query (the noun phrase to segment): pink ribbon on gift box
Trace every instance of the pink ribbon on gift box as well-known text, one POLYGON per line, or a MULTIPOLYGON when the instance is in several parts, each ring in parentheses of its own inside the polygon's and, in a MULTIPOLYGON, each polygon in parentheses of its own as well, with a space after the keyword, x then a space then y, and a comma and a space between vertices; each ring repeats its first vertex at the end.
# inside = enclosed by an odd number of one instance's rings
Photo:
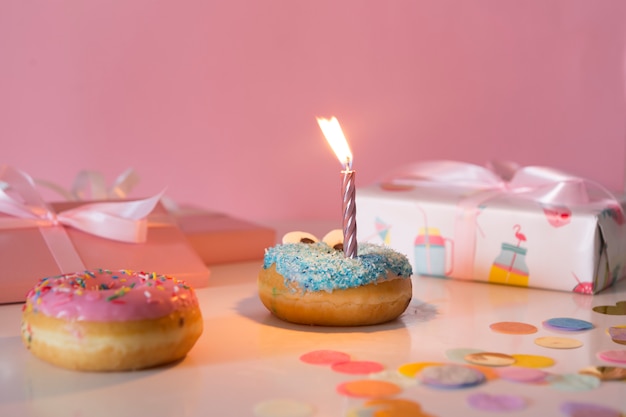
POLYGON ((471 280, 476 246, 476 218, 479 212, 479 206, 496 197, 509 196, 531 200, 545 206, 574 206, 595 203, 613 207, 623 215, 622 207, 612 193, 598 183, 551 168, 535 166, 521 167, 513 162, 491 162, 488 168, 464 162, 444 160, 420 162, 401 167, 382 182, 405 185, 439 186, 444 185, 470 190, 471 193, 461 198, 458 204, 459 208, 455 223, 455 239, 457 251, 454 266, 455 276, 471 280))
POLYGON ((0 183, 5 184, 0 189, 0 212, 10 216, 0 218, 0 228, 38 227, 51 250, 62 272, 75 272, 85 268, 63 226, 68 226, 99 237, 130 243, 141 243, 147 241, 147 217, 161 198, 161 194, 141 200, 88 203, 72 209, 56 212, 49 207, 37 190, 33 179, 25 173, 13 167, 5 165, 0 167, 0 183))

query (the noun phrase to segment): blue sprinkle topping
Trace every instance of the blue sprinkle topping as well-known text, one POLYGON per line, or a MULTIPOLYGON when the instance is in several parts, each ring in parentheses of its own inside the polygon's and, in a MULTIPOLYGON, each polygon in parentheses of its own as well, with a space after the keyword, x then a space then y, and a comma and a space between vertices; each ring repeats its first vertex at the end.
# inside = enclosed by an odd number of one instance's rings
POLYGON ((267 250, 265 254, 263 268, 268 269, 274 263, 278 273, 285 277, 286 282, 296 282, 307 291, 319 291, 323 290, 331 292, 335 289, 344 289, 368 284, 376 281, 382 277, 386 277, 387 272, 402 278, 409 278, 412 273, 412 268, 406 256, 388 247, 369 243, 361 243, 358 248, 357 258, 346 258, 342 252, 334 249, 323 242, 311 243, 293 243, 277 245, 267 250))

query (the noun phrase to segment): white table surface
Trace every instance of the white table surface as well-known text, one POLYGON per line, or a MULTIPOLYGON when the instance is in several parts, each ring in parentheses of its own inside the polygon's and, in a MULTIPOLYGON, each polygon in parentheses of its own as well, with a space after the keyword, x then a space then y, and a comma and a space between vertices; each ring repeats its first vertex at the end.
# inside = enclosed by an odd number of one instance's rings
MULTIPOLYGON (((595 305, 610 305, 626 299, 626 281, 594 297, 565 293, 427 278, 414 278, 414 298, 406 313, 397 321, 384 325, 356 328, 326 328, 292 325, 273 318, 256 296, 256 280, 260 261, 211 267, 211 286, 197 291, 204 319, 204 333, 187 357, 177 364, 150 370, 121 373, 83 373, 60 369, 39 360, 23 347, 19 337, 21 308, 19 304, 0 306, 0 416, 147 416, 254 416, 254 405, 273 399, 292 399, 309 404, 315 408, 314 416, 343 416, 353 407, 363 404, 364 400, 345 397, 337 393, 336 386, 343 382, 367 377, 336 373, 327 367, 305 364, 298 359, 304 353, 318 349, 331 349, 346 352, 354 359, 376 361, 393 371, 400 365, 413 362, 433 361, 450 362, 445 353, 448 349, 473 348, 510 354, 531 354, 553 357, 557 363, 546 371, 558 374, 574 373, 590 365, 611 365, 596 358, 598 350, 625 348, 610 339, 606 333, 608 325, 626 324, 626 316, 604 315, 590 310, 595 305), (534 339, 542 336, 561 335, 543 328, 541 322, 552 317, 571 317, 592 321, 596 328, 572 336, 585 344, 579 349, 558 350, 535 346, 534 339), (493 332, 488 325, 498 321, 522 321, 537 326, 540 331, 531 335, 506 335, 493 332)), ((399 396, 421 403, 423 410, 434 416, 492 416, 500 414, 472 409, 465 402, 471 393, 513 393, 525 396, 530 402, 526 410, 502 414, 512 416, 560 416, 559 407, 565 401, 591 402, 626 411, 626 382, 603 382, 599 388, 580 392, 560 391, 545 385, 540 386, 495 380, 477 387, 454 390, 433 389, 419 384, 405 389, 399 396)))

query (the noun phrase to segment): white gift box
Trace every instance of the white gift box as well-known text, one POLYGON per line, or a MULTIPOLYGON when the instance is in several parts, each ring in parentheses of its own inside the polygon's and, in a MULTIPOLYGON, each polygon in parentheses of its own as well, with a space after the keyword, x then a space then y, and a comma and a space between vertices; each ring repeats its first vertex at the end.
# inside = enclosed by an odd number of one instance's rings
POLYGON ((391 179, 359 190, 356 194, 358 241, 385 243, 408 256, 415 274, 594 294, 612 285, 626 274, 626 227, 624 215, 624 204, 600 187, 588 181, 549 169, 523 168, 509 182, 483 168, 461 163, 444 161, 424 163, 393 175, 391 179))

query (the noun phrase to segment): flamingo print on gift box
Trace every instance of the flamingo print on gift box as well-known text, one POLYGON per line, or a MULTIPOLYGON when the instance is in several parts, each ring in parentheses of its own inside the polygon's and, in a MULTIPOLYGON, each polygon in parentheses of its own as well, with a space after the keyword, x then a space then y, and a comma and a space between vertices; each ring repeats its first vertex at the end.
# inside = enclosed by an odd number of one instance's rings
POLYGON ((525 260, 527 249, 520 246, 526 241, 526 237, 521 231, 521 226, 517 224, 513 226, 514 234, 517 240, 517 244, 501 243, 501 252, 494 261, 491 268, 489 276, 489 282, 506 284, 520 286, 528 286, 529 276, 529 272, 525 260))
POLYGON ((421 275, 425 275, 437 277, 444 277, 449 276, 452 272, 454 249, 454 244, 453 240, 441 236, 440 230, 435 227, 429 227, 426 212, 419 206, 417 207, 422 212, 424 227, 420 228, 414 243, 414 261, 416 272, 421 275))

